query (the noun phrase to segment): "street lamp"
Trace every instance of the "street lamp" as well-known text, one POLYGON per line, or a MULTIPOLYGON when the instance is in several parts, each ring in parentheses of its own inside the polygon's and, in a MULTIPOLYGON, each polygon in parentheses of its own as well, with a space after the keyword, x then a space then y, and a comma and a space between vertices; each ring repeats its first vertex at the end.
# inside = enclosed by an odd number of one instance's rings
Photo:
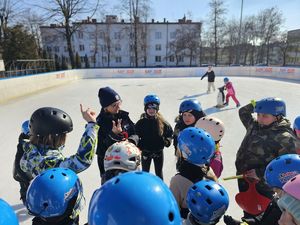
POLYGON ((241 35, 242 25, 243 9, 243 0, 241 0, 241 4, 240 19, 239 29, 238 38, 238 50, 237 54, 236 63, 239 64, 240 62, 241 47, 240 44, 241 35))

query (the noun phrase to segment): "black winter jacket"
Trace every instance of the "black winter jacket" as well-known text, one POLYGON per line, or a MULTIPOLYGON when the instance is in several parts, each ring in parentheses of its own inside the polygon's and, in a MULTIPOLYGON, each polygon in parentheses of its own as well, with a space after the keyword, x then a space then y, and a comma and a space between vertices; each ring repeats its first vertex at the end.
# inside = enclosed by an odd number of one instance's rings
POLYGON ((100 127, 98 134, 98 142, 96 154, 99 156, 104 156, 107 149, 110 146, 116 142, 121 141, 127 139, 129 140, 136 145, 138 144, 138 137, 139 136, 135 135, 135 131, 134 124, 129 117, 129 113, 120 109, 119 113, 114 115, 106 112, 102 108, 100 113, 97 117, 97 123, 100 127), (112 132, 112 121, 115 121, 117 125, 118 119, 122 119, 121 125, 123 132, 117 135, 112 132))
POLYGON ((173 132, 172 128, 169 123, 165 121, 164 124, 163 136, 160 136, 159 131, 157 119, 153 118, 148 118, 144 116, 144 117, 139 120, 136 124, 135 127, 136 133, 139 137, 140 138, 138 146, 142 151, 145 150, 151 152, 156 152, 160 151, 165 147, 169 147, 171 144, 173 132))
POLYGON ((209 72, 207 72, 201 77, 201 81, 205 76, 208 76, 208 82, 214 82, 215 80, 215 74, 213 70, 209 72))

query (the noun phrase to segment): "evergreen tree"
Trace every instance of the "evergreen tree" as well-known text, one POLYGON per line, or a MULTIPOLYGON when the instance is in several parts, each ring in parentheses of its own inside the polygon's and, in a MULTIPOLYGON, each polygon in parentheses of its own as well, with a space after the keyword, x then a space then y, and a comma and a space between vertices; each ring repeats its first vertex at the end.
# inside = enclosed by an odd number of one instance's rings
POLYGON ((75 64, 77 69, 81 68, 81 59, 77 51, 76 53, 75 60, 75 64))
POLYGON ((89 60, 87 55, 86 53, 84 58, 85 64, 85 68, 90 68, 89 60))
POLYGON ((33 36, 26 31, 23 26, 24 25, 15 25, 15 26, 7 28, 7 37, 3 42, 3 57, 4 61, 8 63, 9 62, 20 59, 37 59, 38 57, 37 52, 38 46, 37 46, 33 36))

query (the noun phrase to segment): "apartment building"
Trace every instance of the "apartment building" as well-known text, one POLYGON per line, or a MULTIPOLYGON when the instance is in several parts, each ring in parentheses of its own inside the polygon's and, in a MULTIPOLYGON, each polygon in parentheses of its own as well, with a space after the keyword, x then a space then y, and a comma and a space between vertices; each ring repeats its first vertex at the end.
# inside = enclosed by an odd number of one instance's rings
MULTIPOLYGON (((95 19, 87 19, 72 25, 78 27, 72 36, 72 50, 79 55, 83 66, 87 57, 90 67, 158 67, 181 66, 199 66, 199 47, 202 22, 193 22, 184 17, 176 22, 169 22, 165 20, 162 22, 152 20, 151 22, 140 22, 138 18, 137 21, 130 23, 120 20, 114 15, 108 15, 104 22, 99 22, 95 19)), ((69 63, 68 49, 63 27, 53 24, 49 26, 44 26, 40 27, 43 47, 50 55, 58 57, 64 56, 69 63)))

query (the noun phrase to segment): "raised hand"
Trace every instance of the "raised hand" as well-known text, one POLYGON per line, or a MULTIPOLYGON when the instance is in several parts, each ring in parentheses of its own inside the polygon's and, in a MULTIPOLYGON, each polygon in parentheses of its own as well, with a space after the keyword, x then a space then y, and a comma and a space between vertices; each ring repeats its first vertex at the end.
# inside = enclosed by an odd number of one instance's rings
POLYGON ((112 132, 116 134, 118 134, 122 132, 122 128, 121 123, 122 123, 122 119, 118 119, 117 125, 115 121, 112 121, 112 132))
POLYGON ((80 104, 80 109, 82 114, 82 118, 83 117, 85 121, 89 122, 93 122, 96 123, 96 115, 95 111, 91 110, 90 108, 84 109, 82 104, 80 104))

